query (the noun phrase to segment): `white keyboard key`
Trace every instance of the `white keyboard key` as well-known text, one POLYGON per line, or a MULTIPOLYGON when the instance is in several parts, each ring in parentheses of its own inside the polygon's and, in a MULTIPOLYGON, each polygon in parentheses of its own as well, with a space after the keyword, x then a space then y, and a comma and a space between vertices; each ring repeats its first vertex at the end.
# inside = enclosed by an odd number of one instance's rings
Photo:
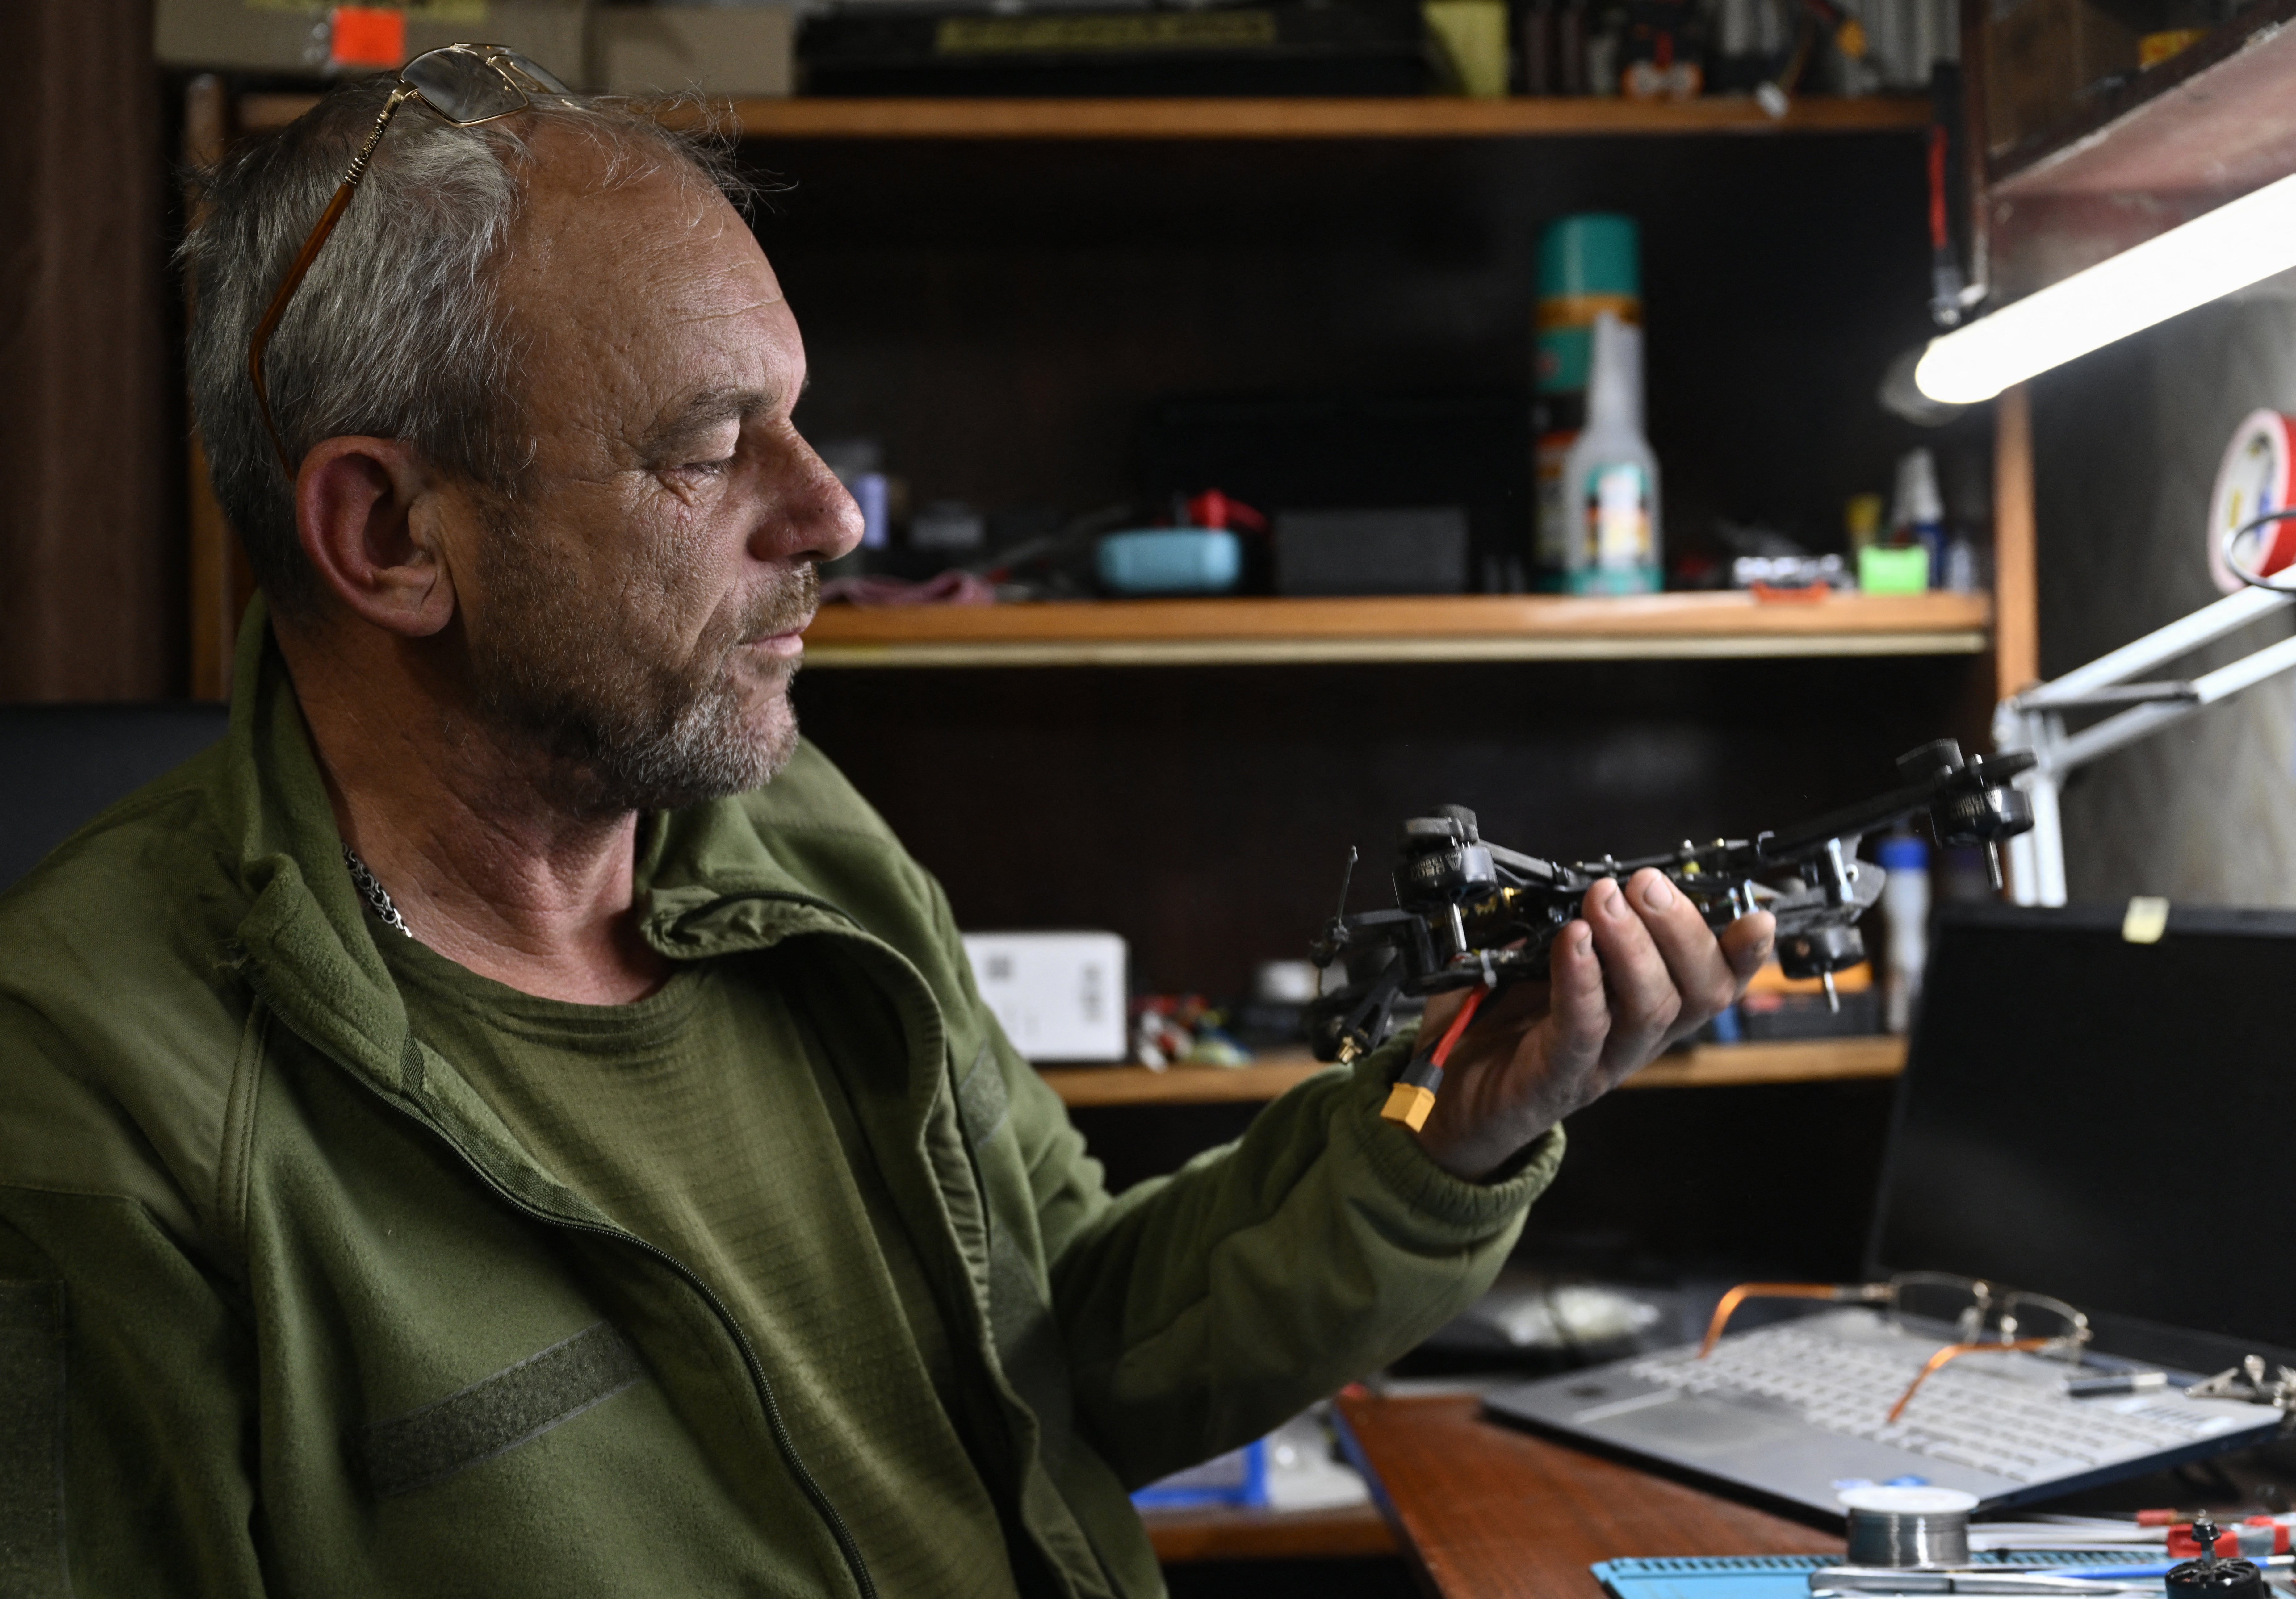
POLYGON ((1876 1334, 1867 1312, 1849 1311, 1759 1330, 1727 1340, 1704 1362, 1686 1349, 1648 1357, 1629 1368, 1644 1381, 1695 1393, 1742 1394, 1788 1406, 1815 1427, 1888 1444, 2022 1481, 2044 1480, 2179 1445, 2238 1423, 2236 1417, 2197 1415, 2177 1401, 2149 1394, 2105 1406, 2070 1400, 2055 1386, 2054 1370, 2038 1379, 2024 1357, 1973 1356, 1930 1375, 1898 1424, 1887 1422, 1888 1413, 1934 1350, 1919 1339, 1876 1334))

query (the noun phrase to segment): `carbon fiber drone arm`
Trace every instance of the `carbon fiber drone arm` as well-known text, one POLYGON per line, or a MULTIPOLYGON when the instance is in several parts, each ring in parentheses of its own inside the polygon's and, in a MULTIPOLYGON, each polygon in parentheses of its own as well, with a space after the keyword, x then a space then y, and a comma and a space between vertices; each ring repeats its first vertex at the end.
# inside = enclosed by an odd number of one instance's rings
POLYGON ((1340 966, 1346 979, 1308 1007, 1308 1034, 1319 1059, 1350 1060, 1386 1039, 1402 1001, 1478 985, 1494 988, 1546 974, 1549 949, 1596 882, 1651 868, 1663 872, 1718 931, 1742 915, 1766 909, 1777 918, 1779 962, 1790 978, 1829 976, 1866 958, 1856 923, 1881 896, 1882 871, 1854 858, 1862 836, 1924 815, 1939 844, 1995 844, 2031 826, 2030 805, 2009 782, 2034 763, 2026 752, 1965 758, 1949 739, 1923 746, 1899 759, 1899 787, 1788 830, 1636 858, 1561 864, 1519 853, 1481 839, 1472 812, 1456 805, 1404 822, 1394 874, 1395 908, 1333 916, 1309 952, 1319 968, 1340 966))

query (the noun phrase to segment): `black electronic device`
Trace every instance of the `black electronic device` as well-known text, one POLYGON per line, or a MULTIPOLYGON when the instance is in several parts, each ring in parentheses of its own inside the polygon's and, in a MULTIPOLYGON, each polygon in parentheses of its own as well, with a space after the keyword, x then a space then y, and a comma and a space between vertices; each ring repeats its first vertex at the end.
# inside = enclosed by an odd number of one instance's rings
POLYGON ((1716 930, 1761 909, 1776 916, 1778 960, 1788 978, 1831 977, 1866 958, 1856 922, 1880 897, 1882 870, 1855 857, 1862 835, 1924 816, 1939 844, 1995 844, 2031 827, 2030 802, 2009 782, 2034 764, 2026 752, 1964 758, 1954 740, 1939 740, 1899 758, 1899 787, 1795 827, 1636 858, 1562 863, 1527 856, 1481 838, 1472 811, 1456 805, 1403 823, 1394 875, 1395 908, 1348 914, 1344 880, 1341 907, 1310 950, 1319 969, 1343 963, 1346 981, 1308 1007, 1308 1032, 1320 1059, 1349 1060, 1385 1040, 1399 1000, 1469 988, 1479 990, 1442 1039, 1425 1039, 1382 1114, 1417 1129, 1439 1091, 1444 1059, 1480 996, 1524 978, 1544 976, 1554 939, 1580 913, 1583 898, 1603 878, 1622 879, 1646 867, 1661 872, 1716 930))
POLYGON ((1470 522, 1463 507, 1443 506, 1388 510, 1283 511, 1274 517, 1274 586, 1279 594, 1318 596, 1463 593, 1470 586, 1470 522))
POLYGON ((1439 86, 1437 60, 1418 8, 1406 0, 1272 0, 1268 4, 1169 8, 1103 4, 993 12, 978 5, 850 6, 808 18, 797 44, 807 93, 817 95, 1406 95, 1430 93, 1439 86))
POLYGON ((1868 1256, 1874 1275, 1944 1268, 2055 1295, 2088 1313, 2098 1346, 2147 1363, 2210 1373, 2253 1354, 2296 1364, 2296 1275, 2279 1267, 2277 1142, 2296 1126, 2296 1073, 2289 1066, 2287 996, 2296 978, 2296 912, 2172 907, 2156 941, 2131 942, 2120 906, 2048 910, 1987 905, 1942 907, 1895 1118, 1868 1256), (2197 1240, 2222 1239, 2208 1270, 2194 1269, 2197 1240))
POLYGON ((2198 1513, 2191 1524, 2191 1534, 2202 1551, 2197 1558, 2173 1566, 2165 1576, 2165 1588, 2169 1599, 2267 1599, 2269 1591, 2259 1566, 2245 1559, 2219 1557, 2219 1529, 2212 1515, 2205 1509, 2198 1513))

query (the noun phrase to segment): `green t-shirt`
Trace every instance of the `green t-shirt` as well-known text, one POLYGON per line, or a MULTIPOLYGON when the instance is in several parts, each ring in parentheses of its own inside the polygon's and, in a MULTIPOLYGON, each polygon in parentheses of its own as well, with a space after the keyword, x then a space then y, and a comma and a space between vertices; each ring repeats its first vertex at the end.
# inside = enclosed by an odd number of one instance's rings
POLYGON ((658 993, 627 1005, 586 1005, 532 996, 472 972, 411 939, 378 930, 376 939, 406 1004, 414 1033, 452 1062, 544 1166, 625 1227, 677 1259, 718 1294, 750 1335, 774 1383, 800 1454, 853 1531, 882 1595, 1013 1595, 1016 1589, 1004 1530, 988 1488, 953 1419, 965 1409, 947 1327, 841 1086, 770 954, 683 966, 658 993))

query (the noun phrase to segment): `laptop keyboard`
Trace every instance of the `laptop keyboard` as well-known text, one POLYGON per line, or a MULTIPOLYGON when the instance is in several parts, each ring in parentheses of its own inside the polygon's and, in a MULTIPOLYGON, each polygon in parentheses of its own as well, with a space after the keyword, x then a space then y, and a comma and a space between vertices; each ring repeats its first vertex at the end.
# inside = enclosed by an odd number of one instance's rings
POLYGON ((2184 1398, 2173 1390, 2114 1398, 2071 1399, 2061 1389, 2070 1364, 2017 1354, 1966 1355, 1930 1376, 1894 1425, 1887 1414, 1939 1344, 1884 1327, 1870 1312, 1835 1312, 1729 1337, 1702 1362, 1693 1348, 1652 1356, 1627 1368, 1640 1380, 1691 1393, 1743 1395, 1790 1406, 1817 1429, 1882 1443, 2030 1484, 2189 1445, 2251 1423, 2240 1413, 2184 1398))

